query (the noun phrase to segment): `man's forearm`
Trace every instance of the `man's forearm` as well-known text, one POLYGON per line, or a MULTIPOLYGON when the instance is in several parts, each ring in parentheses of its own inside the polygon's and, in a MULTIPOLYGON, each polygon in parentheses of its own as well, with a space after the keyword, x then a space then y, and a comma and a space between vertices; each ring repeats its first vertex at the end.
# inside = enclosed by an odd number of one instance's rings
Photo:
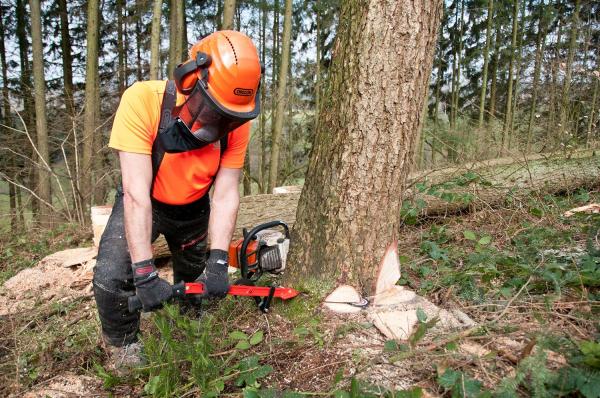
POLYGON ((209 223, 209 227, 210 245, 211 249, 218 249, 227 251, 234 231, 239 203, 239 195, 236 188, 235 192, 231 192, 223 197, 214 197, 212 204, 209 223))
POLYGON ((125 227, 127 236, 127 240, 132 262, 137 262, 152 258, 153 256, 151 244, 152 218, 152 205, 149 197, 146 199, 135 199, 129 194, 125 193, 124 200, 124 209, 125 227))

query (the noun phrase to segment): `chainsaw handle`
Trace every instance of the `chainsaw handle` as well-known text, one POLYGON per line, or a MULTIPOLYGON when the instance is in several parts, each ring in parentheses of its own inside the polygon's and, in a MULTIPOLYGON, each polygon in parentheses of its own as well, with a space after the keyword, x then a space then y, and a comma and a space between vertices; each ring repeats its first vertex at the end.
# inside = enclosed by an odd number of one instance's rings
MULTIPOLYGON (((141 301, 137 296, 138 295, 128 296, 128 309, 131 314, 143 308, 141 301)), ((179 297, 183 297, 185 293, 185 282, 182 281, 172 286, 172 296, 169 298, 179 297)))
POLYGON ((290 237, 289 228, 287 224, 282 221, 277 220, 258 225, 255 227, 246 234, 244 234, 244 239, 240 251, 240 269, 242 278, 250 278, 250 275, 248 275, 248 267, 247 248, 251 241, 255 236, 259 232, 265 229, 274 228, 272 227, 282 226, 285 232, 285 236, 288 240, 290 237))

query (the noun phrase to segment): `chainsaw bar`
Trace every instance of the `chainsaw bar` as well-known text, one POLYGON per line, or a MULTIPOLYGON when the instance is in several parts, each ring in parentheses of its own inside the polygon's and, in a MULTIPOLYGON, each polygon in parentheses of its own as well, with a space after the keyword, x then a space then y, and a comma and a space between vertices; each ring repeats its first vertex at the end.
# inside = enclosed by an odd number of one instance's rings
MULTIPOLYGON (((246 285, 231 285, 228 292, 229 295, 239 296, 254 297, 258 300, 258 298, 263 297, 261 304, 257 303, 262 312, 266 312, 270 304, 272 298, 275 297, 285 300, 295 297, 300 293, 297 290, 289 288, 279 287, 269 287, 246 285)), ((172 286, 172 297, 180 297, 186 294, 190 294, 205 295, 205 287, 203 283, 197 282, 184 283, 182 282, 172 286)), ((131 313, 142 309, 142 303, 136 295, 128 297, 128 308, 131 313)))
MULTIPOLYGON (((243 285, 231 285, 228 292, 228 295, 254 297, 266 297, 270 295, 272 288, 270 287, 243 285)), ((280 287, 274 288, 274 292, 272 296, 286 300, 297 296, 300 293, 295 289, 280 287)), ((205 290, 205 287, 203 283, 193 282, 185 283, 185 294, 204 294, 205 290)))

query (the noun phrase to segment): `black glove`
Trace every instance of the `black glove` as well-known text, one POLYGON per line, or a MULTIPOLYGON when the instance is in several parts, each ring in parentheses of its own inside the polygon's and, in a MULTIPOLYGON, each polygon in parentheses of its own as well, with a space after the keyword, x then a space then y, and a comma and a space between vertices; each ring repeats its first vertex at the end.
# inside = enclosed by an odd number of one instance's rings
POLYGON ((158 277, 158 271, 154 265, 153 258, 132 264, 134 280, 134 284, 136 288, 136 294, 142 304, 143 311, 151 311, 162 307, 162 303, 172 297, 172 286, 166 281, 158 277))
POLYGON ((228 276, 228 253, 222 250, 214 249, 215 250, 210 250, 208 259, 204 271, 197 280, 205 285, 206 292, 206 296, 211 297, 222 298, 227 295, 230 286, 228 276))

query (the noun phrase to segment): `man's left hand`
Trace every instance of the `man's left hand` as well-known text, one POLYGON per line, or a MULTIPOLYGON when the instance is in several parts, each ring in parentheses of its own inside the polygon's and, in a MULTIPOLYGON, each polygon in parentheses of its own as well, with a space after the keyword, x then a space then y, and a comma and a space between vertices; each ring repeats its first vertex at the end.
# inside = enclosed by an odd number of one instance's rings
POLYGON ((208 297, 222 298, 226 296, 229 290, 230 285, 228 277, 228 253, 223 250, 214 249, 209 251, 209 257, 204 271, 197 280, 205 285, 206 293, 208 297))

